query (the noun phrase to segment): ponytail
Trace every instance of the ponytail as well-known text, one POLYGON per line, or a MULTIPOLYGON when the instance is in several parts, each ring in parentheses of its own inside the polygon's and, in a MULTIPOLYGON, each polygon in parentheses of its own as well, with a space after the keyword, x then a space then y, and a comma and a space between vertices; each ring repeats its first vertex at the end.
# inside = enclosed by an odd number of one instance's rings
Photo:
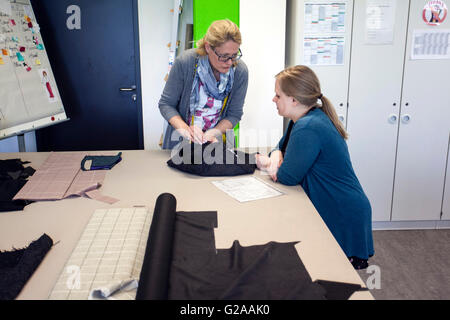
POLYGON ((337 130, 344 139, 348 139, 348 134, 345 129, 342 123, 339 119, 334 107, 330 101, 329 100, 329 99, 322 95, 321 99, 320 99, 322 102, 322 106, 320 107, 323 111, 328 117, 336 128, 337 130))

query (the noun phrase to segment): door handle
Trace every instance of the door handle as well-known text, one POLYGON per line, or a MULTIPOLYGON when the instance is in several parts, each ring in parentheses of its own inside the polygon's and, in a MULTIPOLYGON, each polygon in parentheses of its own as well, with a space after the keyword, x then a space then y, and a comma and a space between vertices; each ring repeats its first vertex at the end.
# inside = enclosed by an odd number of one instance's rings
POLYGON ((137 85, 133 85, 129 88, 119 88, 120 91, 130 92, 131 91, 135 91, 137 87, 135 86, 137 85))
POLYGON ((388 120, 391 124, 395 124, 396 123, 398 118, 396 114, 391 114, 388 119, 388 120))
POLYGON ((340 122, 344 123, 345 121, 345 117, 343 115, 339 115, 338 118, 340 122))
POLYGON ((404 115, 403 115, 401 119, 402 121, 402 123, 407 124, 409 123, 411 119, 410 115, 406 114, 404 115))

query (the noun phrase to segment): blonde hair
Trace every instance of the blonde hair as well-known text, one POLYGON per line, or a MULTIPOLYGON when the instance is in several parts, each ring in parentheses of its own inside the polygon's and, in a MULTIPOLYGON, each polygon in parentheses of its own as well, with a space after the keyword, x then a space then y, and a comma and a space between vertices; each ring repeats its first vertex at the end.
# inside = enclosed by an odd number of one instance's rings
POLYGON ((225 20, 218 20, 213 22, 210 26, 205 36, 197 42, 197 53, 203 56, 207 54, 205 47, 205 43, 208 42, 213 48, 218 47, 230 40, 231 40, 241 45, 242 41, 240 31, 236 24, 226 18, 225 20))
POLYGON ((330 101, 321 92, 320 82, 315 73, 311 69, 306 66, 300 65, 287 68, 276 75, 276 77, 279 81, 281 90, 288 96, 295 98, 299 102, 308 107, 317 107, 322 109, 323 111, 329 118, 340 134, 345 140, 349 137, 342 123, 340 122, 334 107, 330 101), (316 103, 321 99, 321 104, 316 103))

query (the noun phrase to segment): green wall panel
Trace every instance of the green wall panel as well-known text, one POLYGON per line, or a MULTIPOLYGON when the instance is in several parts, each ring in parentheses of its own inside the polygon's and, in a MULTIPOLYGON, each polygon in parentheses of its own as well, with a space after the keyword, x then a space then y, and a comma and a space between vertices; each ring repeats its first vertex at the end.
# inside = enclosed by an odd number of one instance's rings
MULTIPOLYGON (((195 47, 197 41, 204 37, 211 23, 216 20, 229 19, 239 26, 239 0, 228 0, 224 1, 214 0, 193 0, 193 23, 194 45, 195 47)), ((236 141, 235 142, 237 148, 239 145, 239 124, 234 129, 236 141)))

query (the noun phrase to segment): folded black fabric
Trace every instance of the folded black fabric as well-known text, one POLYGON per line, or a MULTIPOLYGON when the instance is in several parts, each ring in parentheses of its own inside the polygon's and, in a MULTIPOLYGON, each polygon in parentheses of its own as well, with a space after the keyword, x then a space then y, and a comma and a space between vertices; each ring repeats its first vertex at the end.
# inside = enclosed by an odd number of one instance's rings
POLYGON ((118 163, 122 160, 121 156, 123 152, 119 152, 116 156, 85 156, 82 161, 81 164, 81 168, 83 171, 98 170, 109 170, 111 169, 118 163), (87 161, 91 161, 91 163, 87 169, 86 164, 87 161))
POLYGON ((53 240, 47 235, 43 234, 38 240, 34 241, 26 248, 12 251, 0 252, 0 300, 11 300, 17 297, 27 282, 31 277, 42 261, 47 253, 51 248, 53 244, 53 240))
POLYGON ((33 202, 26 200, 12 200, 14 197, 26 183, 28 178, 29 177, 34 174, 35 170, 31 167, 25 167, 22 165, 30 162, 23 162, 19 159, 9 159, 7 160, 0 160, 0 212, 13 211, 18 211, 23 210, 24 207, 33 202))
POLYGON ((193 143, 183 143, 172 158, 166 162, 171 167, 184 172, 200 176, 235 176, 249 174, 253 174, 256 168, 255 154, 250 154, 227 148, 226 144, 219 142, 215 143, 207 143, 202 145, 193 143))

